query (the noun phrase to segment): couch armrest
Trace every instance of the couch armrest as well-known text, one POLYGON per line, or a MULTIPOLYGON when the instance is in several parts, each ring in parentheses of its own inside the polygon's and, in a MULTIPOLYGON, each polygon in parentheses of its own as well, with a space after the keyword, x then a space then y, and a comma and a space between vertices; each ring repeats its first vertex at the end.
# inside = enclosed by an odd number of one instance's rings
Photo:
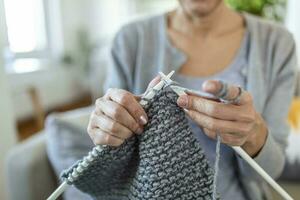
POLYGON ((10 200, 35 200, 46 199, 56 187, 57 185, 56 179, 47 157, 45 139, 45 134, 39 133, 14 147, 9 153, 6 159, 6 180, 8 187, 8 192, 10 200))

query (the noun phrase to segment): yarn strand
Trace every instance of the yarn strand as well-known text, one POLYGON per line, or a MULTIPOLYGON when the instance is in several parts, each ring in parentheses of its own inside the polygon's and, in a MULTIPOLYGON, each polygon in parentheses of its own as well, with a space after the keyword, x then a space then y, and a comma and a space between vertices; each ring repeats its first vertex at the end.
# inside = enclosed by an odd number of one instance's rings
POLYGON ((219 134, 217 134, 216 151, 216 155, 214 167, 215 174, 214 172, 213 193, 213 200, 216 200, 217 198, 217 179, 219 171, 219 167, 220 155, 220 150, 221 138, 219 134))

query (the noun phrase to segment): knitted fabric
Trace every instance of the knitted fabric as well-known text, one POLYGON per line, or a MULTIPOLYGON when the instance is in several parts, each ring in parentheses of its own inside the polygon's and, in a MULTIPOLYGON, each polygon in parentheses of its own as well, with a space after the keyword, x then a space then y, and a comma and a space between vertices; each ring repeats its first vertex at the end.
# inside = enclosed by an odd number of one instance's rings
POLYGON ((145 126, 143 134, 134 136, 130 138, 119 147, 111 147, 105 146, 97 151, 95 160, 84 170, 81 170, 80 175, 71 181, 67 179, 78 165, 76 165, 63 173, 63 177, 71 184, 75 185, 78 189, 89 194, 96 199, 112 200, 127 199, 138 199, 142 200, 153 199, 162 199, 167 200, 172 199, 200 199, 211 200, 213 193, 214 171, 209 165, 204 153, 189 127, 187 119, 183 110, 177 106, 176 102, 178 95, 168 88, 160 91, 148 103, 145 107, 149 120, 148 124, 145 126))

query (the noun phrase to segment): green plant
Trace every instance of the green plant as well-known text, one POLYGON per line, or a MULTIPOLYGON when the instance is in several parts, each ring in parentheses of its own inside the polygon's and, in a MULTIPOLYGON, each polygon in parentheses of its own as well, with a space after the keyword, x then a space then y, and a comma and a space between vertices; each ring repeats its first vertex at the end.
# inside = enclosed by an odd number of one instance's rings
POLYGON ((288 0, 226 0, 226 2, 229 6, 238 11, 245 11, 250 13, 256 15, 264 17, 278 21, 283 21, 285 15, 286 1, 288 0))

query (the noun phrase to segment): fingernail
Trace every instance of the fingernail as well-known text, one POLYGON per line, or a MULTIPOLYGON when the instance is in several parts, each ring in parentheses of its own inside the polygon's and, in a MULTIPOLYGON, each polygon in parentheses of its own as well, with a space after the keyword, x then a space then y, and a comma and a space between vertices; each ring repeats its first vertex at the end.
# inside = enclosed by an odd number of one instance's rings
POLYGON ((147 123, 147 121, 146 117, 142 116, 140 118, 140 122, 144 125, 148 124, 147 123))
POLYGON ((181 107, 187 107, 188 105, 188 99, 187 95, 183 95, 179 97, 177 101, 177 104, 181 107))
POLYGON ((142 128, 138 128, 137 131, 138 134, 142 134, 143 133, 143 129, 142 128))

